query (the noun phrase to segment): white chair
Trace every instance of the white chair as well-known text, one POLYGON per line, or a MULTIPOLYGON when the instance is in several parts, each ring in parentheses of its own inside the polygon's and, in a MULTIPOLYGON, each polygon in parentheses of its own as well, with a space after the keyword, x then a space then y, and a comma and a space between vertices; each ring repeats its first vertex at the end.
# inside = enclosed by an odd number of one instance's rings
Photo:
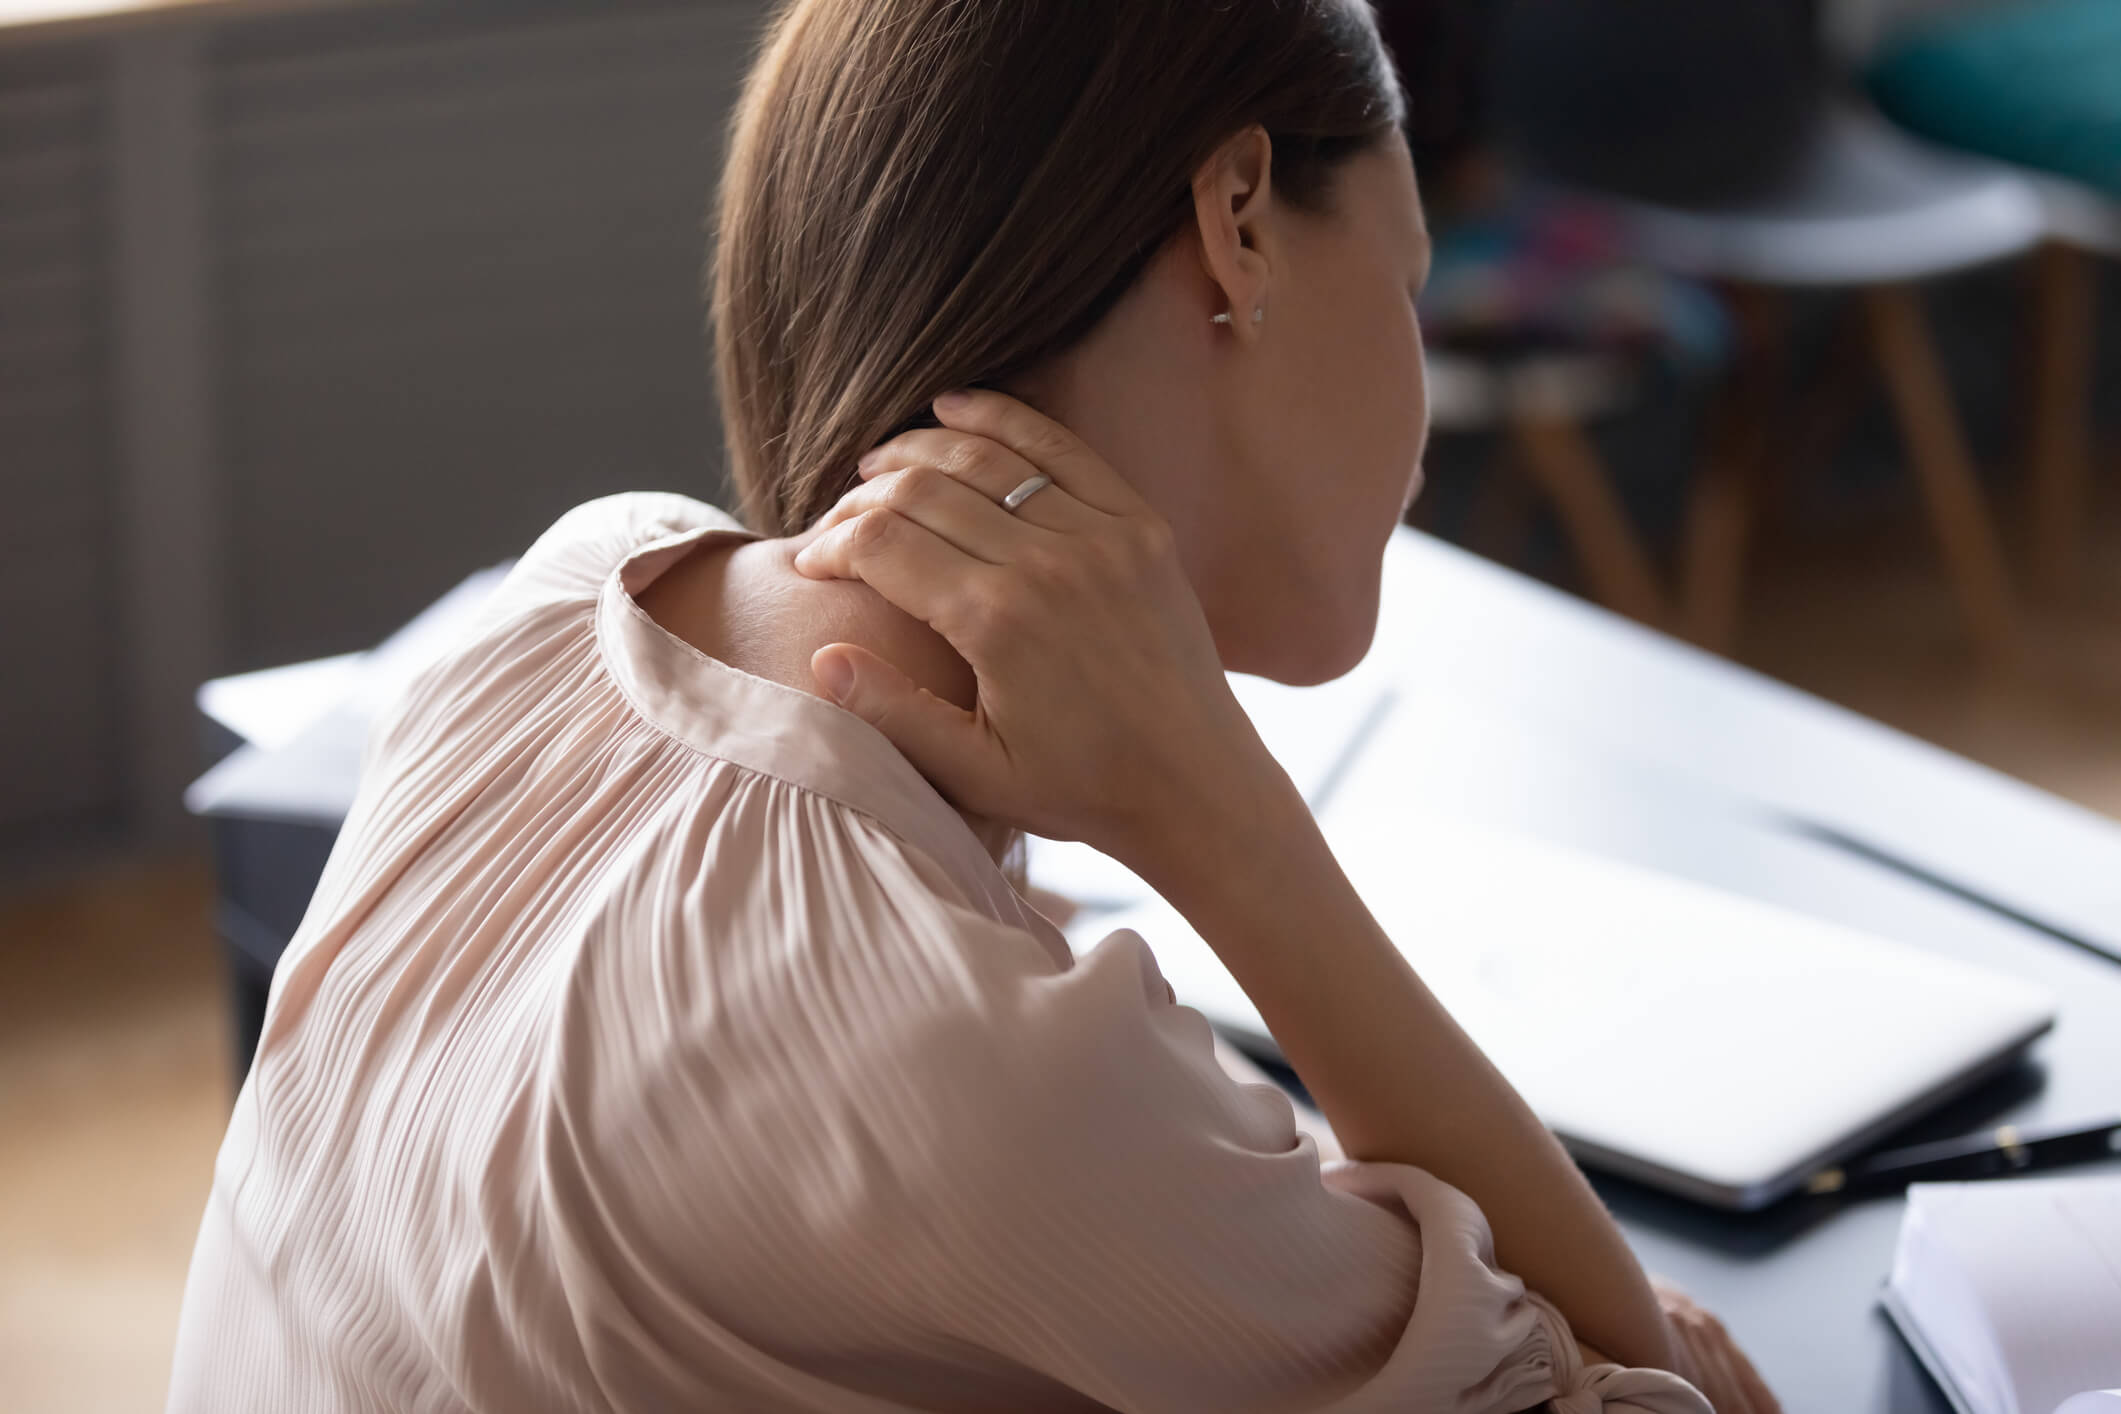
POLYGON ((1773 396, 1780 364, 1777 291, 1803 287, 1844 287, 1857 295, 1867 343, 1881 373, 1969 629, 1981 648, 2000 657, 2014 647, 2012 597, 2005 565, 1954 403, 1920 305, 1916 283, 2021 254, 2041 241, 2050 218, 2035 188, 2009 167, 1944 151, 1910 138, 1865 108, 1843 104, 1824 116, 1809 156, 1772 190, 1742 204, 1711 210, 1684 210, 1615 199, 1648 258, 1681 273, 1716 281, 1731 293, 1739 324, 1738 359, 1714 444, 1690 499, 1681 563, 1681 596, 1690 637, 1722 650, 1735 637, 1746 547, 1764 472, 1778 450, 1773 396))
MULTIPOLYGON (((2069 592, 2079 566, 2091 460, 2090 376, 2094 357, 2098 258, 2121 258, 2121 202, 2074 181, 2024 167, 2012 167, 2035 191, 2044 213, 2045 243, 2034 260, 2028 314, 2028 401, 2022 412, 2022 458, 2030 492, 2032 566, 2035 578, 2054 594, 2069 592)), ((1934 15, 1987 8, 1998 0, 1833 0, 1828 9, 1829 29, 1839 58, 1854 70, 1865 67, 1902 26, 1934 15)))

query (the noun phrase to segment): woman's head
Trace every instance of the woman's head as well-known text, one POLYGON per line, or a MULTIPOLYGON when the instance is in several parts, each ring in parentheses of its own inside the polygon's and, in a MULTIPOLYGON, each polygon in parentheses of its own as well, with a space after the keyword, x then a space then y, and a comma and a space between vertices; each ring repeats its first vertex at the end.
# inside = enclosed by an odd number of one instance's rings
POLYGON ((850 484, 856 455, 922 416, 934 393, 970 382, 1009 390, 1070 424, 1170 517, 1229 666, 1305 681, 1343 671, 1370 636, 1381 542, 1410 493, 1426 421, 1409 288, 1426 256, 1394 75, 1364 0, 795 0, 778 14, 735 117, 717 214, 712 311, 731 471, 757 528, 790 535, 812 523, 850 484))

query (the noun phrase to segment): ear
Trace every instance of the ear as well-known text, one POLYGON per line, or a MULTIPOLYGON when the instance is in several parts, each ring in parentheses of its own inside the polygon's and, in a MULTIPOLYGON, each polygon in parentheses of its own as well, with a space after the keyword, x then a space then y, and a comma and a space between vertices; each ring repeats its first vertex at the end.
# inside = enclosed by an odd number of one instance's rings
POLYGON ((1201 315, 1204 324, 1213 314, 1231 312, 1228 332, 1245 341, 1258 336, 1253 311, 1266 308, 1270 271, 1282 257, 1270 219, 1272 142, 1264 128, 1255 123, 1225 142, 1197 171, 1191 183, 1208 306, 1201 315))

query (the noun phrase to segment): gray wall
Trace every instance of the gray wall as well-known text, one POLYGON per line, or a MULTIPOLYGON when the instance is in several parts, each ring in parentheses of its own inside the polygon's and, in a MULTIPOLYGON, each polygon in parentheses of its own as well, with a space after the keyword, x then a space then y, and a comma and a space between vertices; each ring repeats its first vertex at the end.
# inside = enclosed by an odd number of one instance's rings
POLYGON ((122 554, 112 527, 118 501, 110 426, 113 407, 108 182, 108 93, 101 56, 82 46, 63 46, 27 58, 0 49, 0 508, 0 774, 0 835, 72 826, 108 817, 123 788, 123 771, 111 748, 123 740, 123 676, 115 628, 120 616, 122 554))
POLYGON ((700 282, 722 131, 764 13, 759 3, 481 3, 456 0, 170 17, 0 36, 0 542, 0 633, 8 647, 0 700, 0 859, 31 845, 182 834, 176 794, 200 763, 189 693, 204 677, 367 645, 475 566, 515 552, 571 503, 614 489, 656 487, 723 494, 700 282))

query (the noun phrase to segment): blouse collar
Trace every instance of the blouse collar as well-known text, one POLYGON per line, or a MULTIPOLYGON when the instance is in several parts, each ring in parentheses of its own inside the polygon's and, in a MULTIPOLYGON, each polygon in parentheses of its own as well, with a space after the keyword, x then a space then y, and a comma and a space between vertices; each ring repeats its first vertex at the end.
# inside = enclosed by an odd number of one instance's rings
POLYGON ((645 543, 628 554, 602 583, 595 629, 602 664, 641 716, 667 736, 703 754, 782 781, 868 815, 935 859, 990 916, 1027 927, 1064 969, 1073 957, 1057 928, 1025 903, 962 817, 883 734, 854 714, 816 695, 731 667, 672 634, 640 607, 635 597, 694 548, 707 540, 760 538, 725 511, 703 505, 708 522, 645 543))

